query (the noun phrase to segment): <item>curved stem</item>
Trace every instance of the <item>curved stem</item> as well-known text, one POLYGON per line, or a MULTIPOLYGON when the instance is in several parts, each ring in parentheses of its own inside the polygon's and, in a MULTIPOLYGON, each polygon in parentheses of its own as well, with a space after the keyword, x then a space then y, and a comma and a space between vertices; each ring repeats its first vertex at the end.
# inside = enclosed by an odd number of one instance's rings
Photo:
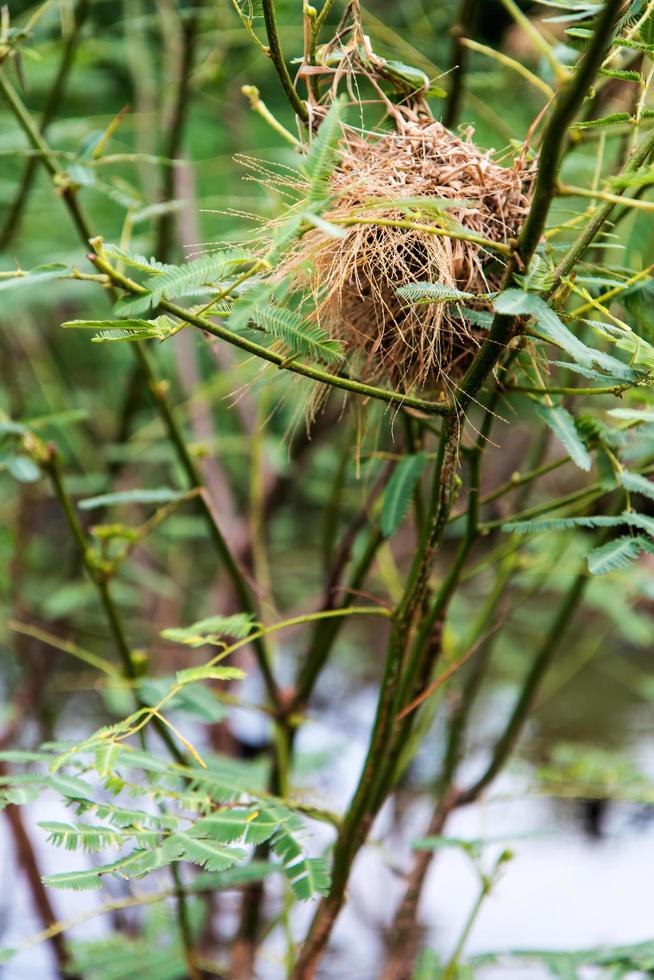
POLYGON ((452 78, 452 84, 448 96, 444 118, 444 125, 450 128, 454 127, 458 119, 464 92, 464 82, 467 63, 467 49, 465 42, 467 34, 473 31, 478 4, 478 0, 461 0, 461 7, 458 22, 451 27, 452 40, 451 66, 454 70, 452 78))
POLYGON ((300 98, 289 74, 283 55, 277 22, 275 4, 275 0, 262 0, 263 15, 268 39, 269 53, 283 89, 292 108, 296 114, 305 124, 308 120, 308 112, 305 104, 300 98))
MULTIPOLYGON (((90 5, 89 0, 79 0, 72 14, 72 26, 65 43, 57 75, 49 91, 39 124, 40 133, 45 133, 56 113, 64 93, 80 37, 81 29, 88 15, 90 5)), ((39 156, 32 156, 28 161, 14 199, 0 234, 0 250, 7 248, 18 230, 19 224, 29 196, 39 162, 39 156)))

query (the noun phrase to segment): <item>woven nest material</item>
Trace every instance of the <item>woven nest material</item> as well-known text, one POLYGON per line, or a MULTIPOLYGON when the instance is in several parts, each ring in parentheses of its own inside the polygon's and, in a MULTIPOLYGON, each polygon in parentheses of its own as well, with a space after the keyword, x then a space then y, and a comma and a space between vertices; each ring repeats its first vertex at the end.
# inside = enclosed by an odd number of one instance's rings
MULTIPOLYGON (((410 303, 396 295, 399 287, 426 281, 480 295, 498 287, 504 266, 502 257, 475 243, 419 230, 376 224, 378 220, 442 226, 448 217, 465 229, 488 240, 505 244, 516 235, 527 211, 532 172, 523 160, 515 160, 510 168, 501 166, 473 143, 471 129, 463 140, 432 119, 405 123, 399 131, 364 137, 349 131, 344 140, 339 164, 332 177, 333 206, 324 216, 328 220, 365 219, 366 223, 349 226, 345 238, 336 238, 317 228, 305 235, 297 252, 289 257, 279 274, 293 273, 314 296, 316 321, 334 338, 340 340, 363 379, 388 381, 397 389, 450 387, 461 378, 484 337, 460 302, 410 303), (442 198, 451 203, 439 218, 432 213, 387 204, 400 198, 442 198)), ((467 301, 466 306, 478 309, 490 308, 488 301, 467 301)))

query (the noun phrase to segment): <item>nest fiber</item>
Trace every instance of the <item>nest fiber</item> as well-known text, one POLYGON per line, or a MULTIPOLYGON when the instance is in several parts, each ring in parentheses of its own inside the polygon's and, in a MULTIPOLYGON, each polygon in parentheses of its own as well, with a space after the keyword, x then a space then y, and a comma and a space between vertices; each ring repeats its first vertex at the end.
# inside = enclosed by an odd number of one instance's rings
POLYGON ((505 260, 486 246, 429 231, 419 225, 463 230, 493 242, 507 244, 521 226, 528 206, 531 171, 521 158, 508 167, 501 166, 472 142, 471 130, 461 139, 435 120, 406 123, 396 132, 363 137, 348 130, 343 143, 339 164, 331 178, 332 205, 325 217, 347 229, 345 237, 334 237, 318 228, 303 237, 300 251, 287 261, 314 296, 316 319, 347 351, 363 378, 388 381, 399 389, 448 387, 460 379, 484 336, 470 310, 489 308, 488 300, 417 303, 397 295, 398 287, 427 282, 483 296, 499 286, 505 260), (441 213, 429 207, 425 199, 443 199, 441 213))

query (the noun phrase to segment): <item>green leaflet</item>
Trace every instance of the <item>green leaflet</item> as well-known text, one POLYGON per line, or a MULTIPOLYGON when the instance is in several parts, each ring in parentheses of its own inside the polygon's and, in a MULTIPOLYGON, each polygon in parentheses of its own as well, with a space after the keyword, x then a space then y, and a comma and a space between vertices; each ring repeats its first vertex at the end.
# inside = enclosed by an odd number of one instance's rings
POLYGON ((535 412, 548 426, 564 446, 574 463, 582 470, 589 471, 593 462, 589 452, 576 429, 573 416, 562 406, 548 407, 538 405, 535 412))
POLYGON ((182 499, 187 495, 185 491, 176 491, 170 488, 163 487, 150 489, 141 488, 132 490, 105 494, 86 499, 79 502, 79 507, 86 510, 101 507, 113 506, 132 503, 145 504, 166 504, 182 499))
POLYGON ((565 530, 581 527, 585 528, 616 527, 627 525, 643 530, 654 537, 654 519, 639 513, 629 511, 615 516, 585 516, 564 518, 536 519, 529 521, 509 521, 502 525, 502 530, 517 533, 538 533, 549 530, 565 530))
POLYGON ((422 70, 395 60, 384 60, 378 68, 382 76, 394 84, 399 90, 411 93, 419 92, 423 94, 443 98, 447 96, 447 92, 441 87, 431 83, 428 75, 422 70))
POLYGON ((47 776, 46 784, 52 789, 69 800, 89 801, 93 799, 93 787, 88 783, 77 777, 57 773, 59 774, 47 776))
POLYGON ((250 319, 267 333, 282 341, 291 353, 299 356, 327 362, 341 360, 343 356, 341 345, 338 341, 330 339, 328 334, 318 325, 309 321, 293 310, 270 303, 258 306, 250 311, 250 319))
POLYGON ((70 851, 79 850, 100 851, 110 847, 122 847, 128 838, 136 838, 142 847, 154 846, 158 843, 159 837, 156 830, 144 830, 131 828, 125 832, 118 828, 88 825, 79 823, 72 825, 56 821, 42 821, 37 825, 48 833, 48 842, 58 847, 62 847, 70 851))
POLYGON ((394 535, 401 525, 407 512, 411 498, 417 486, 427 461, 426 455, 420 453, 404 459, 398 463, 384 492, 382 505, 381 526, 382 533, 388 538, 394 535))
POLYGON ((621 536, 591 551, 587 556, 588 567, 591 574, 599 576, 614 571, 626 568, 645 551, 652 552, 654 547, 647 539, 639 536, 621 536))
POLYGON ((366 210, 389 209, 411 212, 433 213, 438 216, 456 206, 457 209, 475 207, 477 203, 470 199, 453 200, 448 198, 423 196, 408 196, 372 198, 366 206, 366 210))
POLYGON ((397 295, 413 304, 442 303, 475 299, 475 294, 459 290, 454 287, 447 286, 440 283, 420 282, 399 287, 396 291, 397 295))
POLYGON ((114 307, 116 314, 123 316, 144 312, 156 306, 164 296, 171 299, 195 293, 201 287, 213 284, 217 281, 232 278, 242 266, 255 261, 255 256, 247 250, 235 247, 204 255, 197 259, 179 266, 169 266, 146 279, 143 285, 146 292, 135 296, 130 295, 120 299, 114 307))
POLYGON ((32 483, 37 481, 41 477, 41 472, 38 465, 30 457, 20 454, 10 458, 6 464, 7 471, 17 480, 24 483, 32 483))
POLYGON ((118 742, 107 741, 98 746, 95 753, 95 769, 102 778, 112 775, 117 761, 121 754, 121 747, 118 742))
POLYGON ((555 281, 555 270, 550 261, 539 252, 536 252, 530 262, 526 273, 514 275, 515 281, 519 283, 523 291, 531 291, 538 292, 545 291, 551 287, 555 281))
POLYGON ((305 858, 300 846, 293 836, 287 831, 286 827, 282 827, 274 836, 271 841, 272 850, 283 860, 285 868, 285 874, 296 897, 301 901, 306 901, 316 894, 321 895, 327 894, 330 883, 330 877, 326 862, 321 858, 305 858))
POLYGON ((329 237, 340 239, 345 239, 348 233, 346 229, 332 223, 321 216, 308 210, 304 210, 301 216, 303 220, 320 230, 329 237))
POLYGON ((598 73, 602 76, 624 81, 633 81, 641 83, 643 82, 643 77, 639 72, 630 70, 616 70, 601 68, 598 73))
POLYGON ((118 874, 122 877, 127 878, 138 877, 160 866, 163 858, 159 848, 149 851, 138 849, 125 857, 113 862, 85 871, 67 872, 45 876, 42 882, 50 887, 80 891, 87 890, 96 890, 102 887, 101 877, 108 874, 118 874))
POLYGON ((71 271, 67 266, 61 263, 54 262, 38 266, 29 271, 17 271, 14 276, 0 277, 0 290, 7 290, 17 288, 24 286, 32 286, 38 283, 60 278, 71 271))
POLYGON ((578 364, 591 369, 598 367, 605 371, 611 378, 619 381, 634 380, 634 372, 616 358, 603 352, 588 347, 573 334, 540 296, 511 288, 499 294, 493 303, 497 312, 504 315, 530 316, 535 319, 540 333, 569 353, 578 364))
POLYGON ((166 639, 194 647, 205 644, 222 645, 222 638, 228 636, 237 640, 244 639, 252 632, 256 625, 251 614, 239 613, 229 616, 212 616, 199 621, 186 628, 172 628, 161 631, 161 636, 166 639))
POLYGON ((189 668, 182 670, 176 672, 177 684, 187 684, 207 680, 241 680, 246 676, 245 672, 238 668, 234 667, 229 667, 220 666, 216 667, 201 667, 189 668))
POLYGON ((535 949, 495 952, 472 957, 471 961, 474 965, 485 966, 496 963, 516 965, 522 963, 541 963, 549 968, 552 976, 562 978, 580 975, 576 972, 583 967, 617 967, 619 972, 613 972, 609 975, 614 978, 626 976, 633 973, 646 973, 650 971, 654 960, 654 941, 647 941, 631 945, 615 946, 603 946, 593 949, 574 951, 564 951, 535 949))
POLYGON ((110 258, 121 262, 130 267, 150 274, 151 275, 156 275, 175 268, 175 266, 159 262, 153 257, 149 259, 139 254, 113 244, 105 244, 103 247, 104 254, 110 258))
POLYGON ((234 247, 213 252, 180 266, 173 267, 145 281, 144 286, 153 294, 153 306, 165 295, 170 298, 184 294, 193 287, 201 285, 210 285, 223 278, 233 276, 242 265, 250 263, 255 260, 255 256, 246 249, 234 247))
POLYGON ((44 876, 42 879, 44 884, 49 887, 77 891, 99 890, 102 886, 101 878, 96 869, 86 871, 74 871, 44 876))
POLYGON ((225 808, 214 812, 195 823, 189 832, 193 836, 205 837, 217 842, 226 843, 232 843, 243 838, 247 832, 248 822, 252 816, 253 811, 249 809, 225 808))
POLYGON ((169 336, 174 328, 173 320, 166 317, 160 317, 149 321, 140 319, 106 320, 76 320, 64 322, 61 326, 66 329, 87 329, 99 331, 91 339, 93 343, 125 341, 135 341, 152 339, 163 340, 169 336))
POLYGON ((629 112, 616 112, 596 119, 585 121, 576 122, 570 128, 571 130, 582 131, 600 128, 604 128, 625 123, 631 119, 629 112))
POLYGON ((648 373, 654 371, 654 347, 643 338, 633 331, 623 329, 613 324, 595 321, 587 321, 598 335, 612 343, 619 349, 626 351, 630 356, 631 364, 642 364, 648 373))
POLYGON ((623 470, 620 475, 620 483, 627 489, 635 493, 641 494, 651 499, 654 499, 654 482, 639 474, 633 473, 627 470, 623 470))
POLYGON ((619 408, 609 410, 607 414, 626 421, 631 421, 640 424, 650 424, 654 423, 654 410, 648 410, 624 409, 619 408))
POLYGON ((228 847, 214 840, 203 838, 198 838, 187 832, 181 832, 171 836, 164 844, 162 848, 164 863, 180 860, 184 860, 196 865, 208 871, 223 871, 240 861, 244 861, 248 854, 243 849, 228 847))
POLYGON ((300 901, 307 901, 316 895, 324 896, 328 894, 331 880, 327 862, 322 858, 306 858, 302 857, 298 862, 285 868, 285 873, 295 896, 300 901))
POLYGON ((336 165, 338 158, 338 147, 342 138, 342 129, 345 111, 344 99, 339 96, 332 104, 310 145, 307 155, 301 167, 303 174, 308 178, 309 186, 307 197, 309 204, 314 203, 329 196, 328 180, 336 165))

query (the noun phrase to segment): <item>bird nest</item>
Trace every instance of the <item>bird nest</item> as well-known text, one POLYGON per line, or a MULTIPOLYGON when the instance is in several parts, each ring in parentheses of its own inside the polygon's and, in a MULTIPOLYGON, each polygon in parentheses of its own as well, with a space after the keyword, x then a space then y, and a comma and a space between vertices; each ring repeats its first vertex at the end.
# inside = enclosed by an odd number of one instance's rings
POLYGON ((338 165, 330 178, 331 204, 324 217, 346 231, 343 238, 317 227, 306 234, 278 271, 280 275, 292 274, 296 284, 312 296, 314 321, 342 344, 358 376, 371 381, 387 381, 399 390, 447 388, 458 383, 483 339, 480 312, 491 307, 487 297, 500 283, 506 258, 502 255, 525 219, 533 170, 520 157, 503 167, 473 143, 471 129, 461 139, 435 120, 413 118, 394 131, 363 136, 349 129, 345 131, 338 165), (440 284, 439 301, 425 303, 410 291, 398 289, 421 283, 440 284), (451 299, 457 290, 471 294, 475 298, 451 299), (500 248, 469 240, 468 236, 499 244, 500 248))

